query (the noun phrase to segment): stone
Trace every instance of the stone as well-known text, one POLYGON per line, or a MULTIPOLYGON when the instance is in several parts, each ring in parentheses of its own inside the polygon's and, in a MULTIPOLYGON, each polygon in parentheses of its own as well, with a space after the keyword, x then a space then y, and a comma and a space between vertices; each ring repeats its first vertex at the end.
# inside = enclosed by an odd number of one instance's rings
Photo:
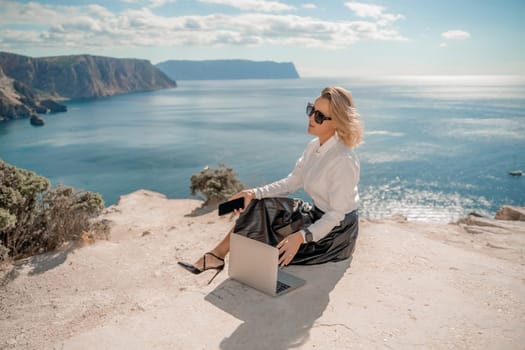
POLYGON ((48 109, 52 113, 65 112, 67 111, 67 106, 60 104, 52 100, 46 99, 48 100, 44 100, 40 101, 40 106, 41 106, 48 109))
POLYGON ((509 206, 505 205, 500 208, 497 212, 495 216, 495 219, 500 220, 523 221, 525 221, 525 207, 509 206))
POLYGON ((30 120, 31 125, 36 126, 42 126, 45 124, 45 120, 41 117, 36 114, 32 114, 30 120))

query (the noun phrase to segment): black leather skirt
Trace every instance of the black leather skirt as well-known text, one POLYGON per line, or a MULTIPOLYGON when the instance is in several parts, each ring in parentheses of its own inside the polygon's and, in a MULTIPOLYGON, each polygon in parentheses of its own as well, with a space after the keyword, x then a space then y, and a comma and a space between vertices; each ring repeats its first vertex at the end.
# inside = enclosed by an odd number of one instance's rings
MULTIPOLYGON (((300 199, 284 198, 266 198, 259 200, 253 199, 237 220, 233 230, 234 234, 239 234, 275 246, 285 237, 310 225, 321 218, 324 213, 319 209, 300 199)), ((351 256, 354 250, 358 233, 358 216, 356 210, 347 214, 340 224, 336 226, 325 236, 318 241, 302 243, 291 264, 298 264, 307 265, 324 263, 330 261, 339 261, 347 259, 351 256)))

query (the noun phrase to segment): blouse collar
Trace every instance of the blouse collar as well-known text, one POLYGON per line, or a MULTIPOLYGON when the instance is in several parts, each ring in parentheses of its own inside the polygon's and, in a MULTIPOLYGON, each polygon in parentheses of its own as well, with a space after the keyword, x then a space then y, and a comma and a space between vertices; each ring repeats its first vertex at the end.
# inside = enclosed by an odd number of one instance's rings
POLYGON ((325 153, 329 150, 335 146, 339 139, 339 138, 336 132, 332 137, 331 137, 322 145, 321 146, 318 138, 317 141, 317 148, 316 153, 320 154, 324 154, 325 153))

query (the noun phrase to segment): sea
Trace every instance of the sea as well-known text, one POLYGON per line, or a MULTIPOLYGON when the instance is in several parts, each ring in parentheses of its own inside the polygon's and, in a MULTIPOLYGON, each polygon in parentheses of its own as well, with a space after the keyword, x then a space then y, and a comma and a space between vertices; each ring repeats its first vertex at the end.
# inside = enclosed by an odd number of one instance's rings
MULTIPOLYGON (((355 150, 361 161, 360 185, 360 216, 376 219, 401 214, 411 221, 453 222, 473 212, 485 216, 493 216, 502 205, 525 206, 525 176, 510 176, 509 171, 525 170, 525 76, 401 76, 376 78, 306 78, 287 80, 178 81, 178 88, 120 95, 107 98, 65 101, 69 112, 44 116, 46 126, 32 127, 27 119, 0 123, 0 159, 49 178, 53 185, 62 184, 101 193, 107 206, 117 203, 120 196, 142 189, 160 192, 171 198, 201 198, 190 194, 190 177, 204 168, 224 164, 233 168, 246 187, 263 185, 287 176, 312 136, 307 133, 306 103, 314 100, 325 86, 338 85, 351 91, 364 125, 364 143, 355 150)), ((293 195, 308 200, 307 194, 301 191, 293 195)))

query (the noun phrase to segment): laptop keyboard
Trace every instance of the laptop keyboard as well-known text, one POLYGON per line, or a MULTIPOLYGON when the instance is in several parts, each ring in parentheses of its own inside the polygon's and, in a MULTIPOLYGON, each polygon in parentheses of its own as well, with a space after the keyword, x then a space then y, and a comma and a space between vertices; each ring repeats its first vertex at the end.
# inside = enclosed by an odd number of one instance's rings
POLYGON ((279 281, 277 281, 276 292, 277 293, 279 293, 289 288, 290 288, 290 286, 286 284, 279 281))

